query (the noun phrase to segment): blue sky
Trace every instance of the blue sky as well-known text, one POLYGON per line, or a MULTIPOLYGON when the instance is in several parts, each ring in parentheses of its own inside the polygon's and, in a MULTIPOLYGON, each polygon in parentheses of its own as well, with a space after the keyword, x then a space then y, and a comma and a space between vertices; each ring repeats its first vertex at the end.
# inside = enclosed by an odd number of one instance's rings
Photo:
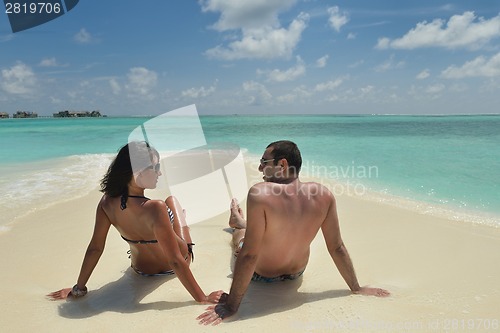
POLYGON ((0 112, 33 111, 45 116, 63 110, 99 110, 106 115, 157 115, 173 109, 195 103, 201 114, 455 114, 497 113, 500 102, 500 2, 491 0, 447 1, 432 0, 404 1, 390 0, 332 1, 310 0, 178 0, 120 1, 82 0, 73 10, 54 20, 34 28, 13 34, 5 11, 0 12, 0 112))

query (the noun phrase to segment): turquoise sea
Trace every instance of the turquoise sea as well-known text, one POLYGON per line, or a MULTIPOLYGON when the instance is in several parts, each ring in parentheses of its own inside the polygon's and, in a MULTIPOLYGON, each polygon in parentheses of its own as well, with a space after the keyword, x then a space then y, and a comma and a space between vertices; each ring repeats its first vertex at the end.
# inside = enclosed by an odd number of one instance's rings
MULTIPOLYGON (((380 201, 429 214, 445 216, 460 221, 500 226, 500 115, 462 116, 385 116, 291 115, 269 116, 201 116, 200 120, 207 143, 224 142, 238 145, 247 157, 255 159, 255 166, 268 143, 281 139, 290 139, 298 144, 303 156, 303 175, 333 178, 340 183, 349 185, 350 194, 363 194, 367 199, 380 201)), ((128 117, 108 117, 104 118, 76 118, 0 119, 1 148, 0 153, 0 226, 4 231, 19 216, 54 203, 84 195, 96 188, 113 155, 126 142, 131 131, 152 118, 128 117)), ((176 142, 172 142, 172 151, 177 149, 176 142)), ((179 136, 179 142, 188 139, 179 136)))

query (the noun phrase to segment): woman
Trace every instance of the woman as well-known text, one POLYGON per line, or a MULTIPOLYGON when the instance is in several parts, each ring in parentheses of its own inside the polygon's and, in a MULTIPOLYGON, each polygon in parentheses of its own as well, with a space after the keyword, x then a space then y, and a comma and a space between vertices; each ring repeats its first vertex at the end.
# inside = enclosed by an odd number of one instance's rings
POLYGON ((214 292, 207 296, 199 286, 189 268, 189 263, 193 258, 192 243, 184 212, 176 198, 170 195, 165 202, 158 200, 151 200, 144 196, 144 189, 155 189, 160 174, 159 153, 146 142, 131 142, 121 148, 101 182, 101 190, 104 194, 97 207, 94 231, 86 252, 77 282, 73 288, 66 288, 47 295, 53 300, 84 296, 87 292, 86 284, 104 249, 106 238, 111 224, 115 227, 130 247, 131 267, 139 274, 146 276, 169 275, 175 273, 183 285, 196 301, 202 303, 217 303, 223 291, 214 292))

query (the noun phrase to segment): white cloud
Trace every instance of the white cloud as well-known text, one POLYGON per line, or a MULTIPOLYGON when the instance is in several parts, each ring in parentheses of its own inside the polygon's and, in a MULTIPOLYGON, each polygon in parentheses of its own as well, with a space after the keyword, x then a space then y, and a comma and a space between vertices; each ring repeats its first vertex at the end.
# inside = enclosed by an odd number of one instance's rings
POLYGON ((347 39, 350 40, 352 40, 356 38, 358 36, 354 33, 350 33, 347 35, 347 39))
POLYGON ((329 55, 326 55, 316 60, 316 67, 320 68, 324 68, 326 65, 329 58, 329 55))
POLYGON ((117 80, 113 78, 109 80, 109 83, 111 87, 113 94, 118 95, 121 91, 121 87, 117 80))
POLYGON ((147 69, 143 67, 136 67, 130 69, 127 75, 128 81, 126 85, 126 89, 133 95, 137 95, 151 99, 153 96, 151 90, 156 86, 157 82, 157 74, 153 71, 147 69))
POLYGON ((220 45, 206 51, 206 55, 210 57, 227 60, 244 59, 262 59, 287 58, 291 56, 293 51, 301 39, 301 35, 307 25, 308 15, 302 13, 289 25, 288 29, 282 28, 277 28, 270 26, 266 26, 250 29, 242 29, 242 39, 231 42, 225 47, 220 45))
POLYGON ((489 59, 483 56, 480 56, 471 61, 467 62, 463 65, 461 67, 451 66, 444 70, 441 74, 442 77, 449 79, 458 79, 468 77, 495 77, 500 76, 500 53, 498 53, 489 59))
POLYGON ((388 49, 390 47, 391 41, 390 39, 386 37, 382 37, 381 39, 380 37, 376 46, 377 49, 388 49))
POLYGON ((213 12, 220 13, 219 20, 211 27, 219 31, 246 29, 258 29, 263 26, 278 26, 278 14, 288 9, 295 4, 298 0, 254 0, 250 1, 242 0, 199 0, 203 12, 213 12))
POLYGON ((389 59, 383 63, 377 66, 375 69, 376 72, 385 72, 389 70, 402 68, 405 64, 405 62, 403 61, 396 62, 394 58, 394 55, 391 55, 389 59))
POLYGON ((452 49, 462 48, 473 49, 479 49, 493 39, 500 37, 500 14, 488 20, 481 17, 477 17, 473 12, 468 11, 460 15, 454 15, 447 22, 442 19, 436 19, 431 22, 424 21, 419 23, 404 36, 393 40, 385 37, 379 39, 376 48, 381 49, 393 48, 396 49, 413 49, 425 47, 440 47, 452 49))
POLYGON ((288 9, 295 4, 298 0, 255 0, 251 1, 219 0, 199 0, 203 12, 211 12, 220 13, 218 21, 210 27, 221 32, 229 32, 233 41, 225 45, 219 45, 206 51, 206 55, 210 57, 224 60, 247 59, 262 59, 285 58, 290 57, 301 38, 301 34, 306 27, 309 19, 307 14, 301 13, 290 24, 287 28, 281 26, 278 18, 278 14, 288 9))
POLYGON ((371 93, 374 89, 375 87, 371 85, 367 85, 369 86, 361 87, 360 89, 362 94, 365 95, 371 93))
POLYGON ((42 59, 39 65, 39 66, 46 67, 55 67, 59 66, 55 58, 56 57, 51 57, 53 58, 46 58, 42 59))
POLYGON ((14 39, 14 34, 10 34, 6 35, 0 35, 0 42, 7 42, 14 39))
POLYGON ((355 68, 359 67, 364 64, 364 60, 360 60, 356 62, 349 65, 348 67, 351 68, 355 68))
POLYGON ((457 93, 462 93, 468 90, 468 86, 466 84, 460 83, 455 83, 449 87, 449 91, 457 93))
POLYGON ((265 86, 257 82, 253 81, 248 81, 243 83, 243 90, 248 93, 250 93, 248 104, 251 105, 262 105, 272 100, 272 96, 267 90, 265 86))
POLYGON ((340 32, 341 27, 348 23, 349 19, 346 12, 341 13, 339 8, 338 6, 334 6, 327 9, 329 15, 329 19, 328 21, 331 27, 338 32, 340 32))
POLYGON ((422 80, 428 78, 430 76, 430 72, 429 69, 426 69, 424 70, 418 74, 417 73, 416 79, 422 80))
POLYGON ((445 85, 441 84, 433 84, 435 85, 428 86, 425 90, 426 93, 434 95, 441 93, 445 88, 445 85))
MULTIPOLYGON (((303 61, 300 57, 297 57, 297 61, 296 65, 284 71, 282 71, 275 69, 267 73, 267 77, 269 81, 278 82, 292 81, 299 77, 304 75, 306 72, 306 68, 303 61)), ((258 71, 261 72, 263 71, 258 71)))
POLYGON ((92 41, 92 37, 90 33, 86 31, 86 29, 85 28, 81 28, 79 32, 74 36, 74 40, 79 43, 84 44, 89 43, 92 41))
POLYGON ((287 94, 276 97, 276 100, 281 103, 292 103, 296 101, 297 97, 296 95, 292 94, 287 94))
POLYGON ((61 104, 62 102, 62 100, 60 98, 52 96, 48 97, 50 98, 52 104, 61 104))
POLYGON ((197 98, 202 97, 206 97, 213 94, 216 90, 217 80, 214 85, 213 85, 208 88, 206 88, 203 86, 199 88, 192 88, 185 90, 181 93, 183 97, 197 98))
POLYGON ((314 90, 317 92, 331 91, 336 89, 337 88, 343 83, 344 79, 343 78, 339 78, 333 81, 330 81, 318 84, 315 86, 314 90))
POLYGON ((4 69, 1 71, 2 77, 1 88, 7 92, 7 93, 20 95, 21 94, 28 94, 32 93, 37 81, 36 77, 32 69, 23 63, 18 63, 9 69, 4 69))
POLYGON ((306 102, 307 98, 313 95, 306 86, 302 85, 301 86, 294 88, 292 92, 287 94, 276 97, 276 100, 281 103, 292 103, 297 101, 302 102, 306 102))

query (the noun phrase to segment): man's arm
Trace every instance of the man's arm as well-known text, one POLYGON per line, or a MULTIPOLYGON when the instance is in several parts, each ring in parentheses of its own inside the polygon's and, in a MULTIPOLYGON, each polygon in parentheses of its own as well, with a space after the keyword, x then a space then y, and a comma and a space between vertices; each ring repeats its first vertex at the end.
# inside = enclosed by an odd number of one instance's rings
POLYGON ((321 227, 322 231, 329 253, 343 278, 353 293, 360 289, 352 262, 341 237, 338 216, 336 206, 336 202, 334 196, 330 194, 329 206, 326 218, 321 227))
POLYGON ((217 325, 224 319, 235 314, 239 307, 253 275, 260 251, 266 223, 265 216, 265 198, 262 194, 265 188, 255 186, 250 189, 247 199, 247 224, 243 246, 239 253, 236 261, 233 275, 233 279, 229 295, 225 298, 226 302, 207 308, 207 311, 198 317, 200 323, 205 325, 212 324, 217 325))
POLYGON ((321 227, 329 253, 341 275, 349 287, 352 292, 358 294, 379 296, 382 297, 391 295, 388 291, 378 288, 360 287, 357 279, 352 261, 341 237, 338 217, 335 197, 330 193, 329 203, 329 207, 327 215, 321 227))
POLYGON ((265 216, 264 201, 261 193, 263 189, 252 187, 247 198, 247 226, 243 246, 238 255, 235 265, 233 280, 228 298, 226 303, 229 308, 235 312, 237 311, 250 282, 252 276, 254 272, 258 257, 260 253, 261 245, 266 223, 265 216))

